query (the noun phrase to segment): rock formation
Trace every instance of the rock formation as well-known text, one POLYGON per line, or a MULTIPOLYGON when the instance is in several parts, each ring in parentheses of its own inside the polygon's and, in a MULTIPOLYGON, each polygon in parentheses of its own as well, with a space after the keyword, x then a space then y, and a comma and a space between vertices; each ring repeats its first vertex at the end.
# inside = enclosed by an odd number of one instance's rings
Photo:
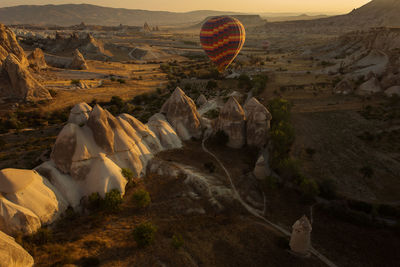
POLYGON ((69 123, 73 123, 78 125, 85 124, 87 121, 89 117, 89 113, 93 110, 92 109, 87 103, 81 102, 83 103, 76 104, 72 109, 70 113, 68 121, 69 123))
POLYGON ((203 95, 205 94, 202 94, 197 98, 196 103, 199 108, 200 107, 206 103, 207 103, 207 100, 205 96, 203 95))
POLYGON ((229 139, 228 146, 234 148, 240 148, 244 146, 246 142, 246 123, 245 119, 246 119, 244 110, 234 97, 230 97, 228 101, 226 102, 219 115, 217 125, 217 130, 222 130, 228 135, 229 139))
POLYGON ((310 237, 312 229, 311 224, 307 217, 305 215, 295 222, 295 223, 292 227, 292 233, 289 245, 290 245, 291 250, 297 253, 304 254, 308 254, 309 249, 311 244, 310 237))
POLYGON ((244 106, 244 109, 247 121, 246 126, 246 130, 247 144, 254 147, 262 148, 267 144, 268 132, 270 128, 270 123, 272 116, 265 106, 260 103, 257 99, 253 97, 253 98, 249 99, 244 106))
POLYGON ((19 60, 14 54, 9 54, 6 59, 3 65, 3 75, 9 84, 9 88, 4 90, 3 94, 9 95, 9 96, 28 101, 48 100, 52 98, 48 90, 43 87, 31 74, 28 70, 19 60))
POLYGON ((24 52, 24 51, 17 41, 16 37, 13 31, 7 27, 2 24, 0 24, 0 68, 4 61, 8 56, 11 53, 15 55, 21 64, 22 66, 27 67, 29 64, 24 52))
POLYGON ((358 89, 356 90, 356 94, 361 95, 365 95, 377 93, 382 91, 382 89, 378 80, 376 77, 371 77, 369 80, 360 85, 358 89))
POLYGON ((173 129, 161 114, 150 119, 149 126, 145 125, 133 117, 127 114, 123 114, 116 118, 110 113, 97 105, 92 109, 85 103, 80 103, 73 108, 69 118, 69 122, 62 130, 58 136, 51 155, 51 161, 46 162, 35 169, 44 176, 49 178, 54 186, 61 192, 73 208, 79 207, 81 199, 95 192, 104 197, 107 192, 113 189, 117 189, 124 195, 127 180, 121 175, 121 168, 130 168, 136 177, 142 176, 145 172, 148 161, 159 151, 181 147, 182 143, 173 129))
POLYGON ((14 205, 12 205, 6 201, 2 201, 3 206, 7 204, 8 208, 3 210, 2 220, 10 222, 10 215, 8 212, 13 210, 21 216, 18 218, 12 218, 13 222, 17 224, 15 226, 26 232, 34 231, 39 226, 36 218, 33 214, 37 216, 41 224, 49 224, 58 218, 61 213, 65 211, 68 205, 64 198, 58 191, 48 180, 44 178, 35 171, 31 170, 7 169, 0 170, 0 192, 6 200, 11 201, 14 205), (23 217, 28 218, 28 221, 24 221, 23 217), (23 209, 14 206, 16 205, 25 208, 23 209), (26 225, 31 221, 32 225, 26 225), (29 213, 26 209, 30 211, 29 213))
POLYGON ((14 238, 7 235, 0 231, 0 267, 30 267, 34 265, 34 261, 31 255, 22 248, 19 244, 15 242, 14 238))
POLYGON ((385 95, 386 95, 390 97, 395 95, 400 96, 400 86, 393 86, 384 91, 385 95))
POLYGON ((338 94, 342 94, 346 95, 353 92, 354 90, 354 82, 347 78, 345 78, 337 84, 334 89, 334 92, 338 94))
POLYGON ((31 67, 38 70, 46 69, 47 67, 47 66, 43 52, 40 48, 36 48, 28 57, 28 60, 31 67))
POLYGON ((175 130, 179 137, 183 140, 188 140, 193 137, 196 138, 200 138, 202 134, 201 118, 198 112, 195 104, 192 99, 185 94, 178 86, 170 97, 164 104, 161 109, 161 113, 165 114, 168 121, 175 130))
POLYGON ((76 49, 73 54, 73 58, 69 66, 70 69, 85 70, 89 69, 88 65, 87 65, 86 61, 83 56, 78 49, 76 49))

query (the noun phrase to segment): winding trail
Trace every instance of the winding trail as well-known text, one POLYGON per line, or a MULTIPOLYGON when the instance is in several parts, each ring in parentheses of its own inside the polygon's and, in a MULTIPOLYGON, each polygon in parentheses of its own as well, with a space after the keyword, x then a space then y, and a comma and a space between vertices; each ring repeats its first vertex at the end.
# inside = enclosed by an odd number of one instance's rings
MULTIPOLYGON (((218 163, 225 173, 231 185, 233 191, 236 198, 241 204, 249 213, 263 221, 273 228, 273 229, 278 231, 288 237, 292 236, 288 231, 276 224, 268 220, 263 216, 266 208, 265 206, 266 200, 264 194, 264 211, 260 211, 254 208, 249 205, 242 199, 235 186, 233 182, 230 174, 223 164, 215 154, 211 152, 205 147, 205 143, 207 139, 211 136, 211 132, 206 131, 203 138, 202 143, 202 147, 203 151, 213 157, 218 163)), ((338 267, 336 265, 312 247, 310 247, 310 252, 317 257, 329 267, 338 267)))

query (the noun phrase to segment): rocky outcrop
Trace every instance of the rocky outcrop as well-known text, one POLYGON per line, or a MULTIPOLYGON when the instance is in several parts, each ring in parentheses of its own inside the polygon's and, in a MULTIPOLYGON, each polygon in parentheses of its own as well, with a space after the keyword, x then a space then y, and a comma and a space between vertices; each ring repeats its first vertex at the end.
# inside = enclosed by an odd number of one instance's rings
POLYGON ((69 117, 68 121, 69 123, 73 123, 78 125, 85 124, 87 121, 89 117, 89 113, 93 110, 92 109, 87 103, 82 102, 74 106, 71 111, 69 117))
POLYGON ((48 66, 47 66, 43 52, 40 48, 36 48, 28 57, 28 60, 31 68, 38 70, 46 69, 48 66))
POLYGON ((31 225, 26 225, 28 221, 22 222, 21 226, 15 225, 23 230, 30 231, 38 227, 36 217, 31 215, 33 214, 37 216, 42 224, 49 224, 58 218, 61 213, 65 211, 68 205, 63 197, 54 186, 50 184, 48 180, 44 178, 35 171, 31 170, 9 169, 4 169, 0 171, 0 192, 4 198, 11 202, 15 205, 11 205, 6 201, 3 201, 3 205, 8 205, 8 208, 3 210, 2 220, 9 222, 11 218, 8 212, 12 209, 22 217, 18 218, 13 218, 14 222, 19 223, 25 217, 30 219, 31 225), (23 207, 24 209, 17 209, 16 205, 23 207), (32 213, 26 212, 26 209, 32 211, 32 213))
POLYGON ((389 97, 393 96, 395 95, 400 96, 400 86, 393 86, 391 87, 384 91, 386 92, 383 93, 389 97))
POLYGON ((30 267, 34 265, 34 261, 31 255, 22 248, 19 244, 15 242, 14 238, 7 235, 0 231, 0 267, 30 267))
POLYGON ((78 49, 76 49, 73 54, 73 57, 71 63, 70 62, 69 67, 70 69, 83 70, 88 70, 89 68, 86 62, 86 61, 83 56, 78 49))
POLYGON ((377 93, 382 91, 382 89, 378 80, 375 76, 373 77, 372 77, 367 81, 360 85, 358 89, 356 90, 356 94, 361 95, 367 95, 377 93))
POLYGON ((354 86, 355 88, 354 82, 347 78, 345 78, 337 84, 334 89, 333 89, 335 93, 340 94, 346 95, 352 93, 354 90, 354 86))
POLYGON ((310 248, 311 242, 310 237, 312 229, 311 224, 307 217, 303 216, 298 220, 295 223, 292 227, 292 233, 289 245, 290 245, 291 250, 297 253, 304 254, 308 254, 310 248))
POLYGON ((48 100, 52 99, 52 98, 48 90, 43 87, 31 74, 28 70, 19 60, 14 54, 9 54, 6 59, 3 65, 3 75, 9 84, 9 89, 4 90, 3 94, 7 94, 9 96, 27 101, 31 101, 34 102, 40 100, 48 100))
POLYGON ((21 232, 25 234, 32 234, 38 230, 42 226, 39 217, 30 210, 14 203, 8 200, 2 196, 0 196, 0 230, 7 234, 11 235, 17 232, 21 232))
POLYGON ((228 135, 229 139, 228 146, 234 148, 240 148, 244 146, 246 142, 246 118, 244 110, 234 97, 230 97, 222 109, 219 115, 217 125, 217 130, 223 131, 228 135))
POLYGON ((0 67, 6 58, 7 58, 10 53, 14 54, 17 58, 22 66, 27 67, 29 64, 24 52, 22 48, 19 44, 13 31, 4 25, 0 23, 0 67))
POLYGON ((44 176, 49 178, 53 185, 58 189, 73 208, 78 208, 82 199, 95 192, 103 196, 112 189, 117 189, 124 195, 127 180, 121 175, 121 168, 129 168, 137 178, 144 175, 148 161, 159 151, 181 147, 182 143, 163 115, 159 114, 150 119, 149 125, 145 125, 127 113, 115 118, 111 113, 97 105, 92 109, 85 103, 80 103, 73 108, 69 118, 69 122, 62 130, 58 136, 51 155, 51 161, 46 162, 35 169, 44 176))
POLYGON ((253 97, 253 98, 249 99, 244 106, 245 115, 247 120, 246 125, 246 131, 247 145, 254 146, 259 148, 263 148, 267 144, 268 132, 270 128, 270 123, 272 116, 265 106, 260 103, 257 99, 253 97))
POLYGON ((193 100, 189 97, 178 87, 177 87, 168 100, 164 104, 161 109, 161 113, 165 114, 168 121, 175 130, 179 137, 183 140, 188 140, 192 138, 200 138, 202 134, 201 118, 198 112, 195 104, 193 100))
POLYGON ((207 100, 205 96, 203 95, 205 94, 202 94, 197 98, 196 103, 198 107, 200 107, 207 103, 207 100))

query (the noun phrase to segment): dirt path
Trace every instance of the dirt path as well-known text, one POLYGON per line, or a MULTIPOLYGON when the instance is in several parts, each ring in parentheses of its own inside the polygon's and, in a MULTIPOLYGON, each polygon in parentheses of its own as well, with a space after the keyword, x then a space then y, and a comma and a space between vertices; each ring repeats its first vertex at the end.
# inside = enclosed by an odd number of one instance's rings
MULTIPOLYGON (((288 231, 268 220, 262 216, 263 212, 256 209, 250 206, 242 199, 235 186, 233 182, 230 174, 223 164, 216 155, 208 150, 205 146, 205 141, 211 136, 206 132, 202 141, 202 146, 203 150, 215 159, 225 173, 231 185, 233 191, 236 198, 240 203, 249 213, 265 222, 276 231, 278 231, 288 237, 292 236, 288 231)), ((312 247, 311 246, 310 252, 317 257, 328 266, 332 267, 336 267, 336 265, 312 247)))

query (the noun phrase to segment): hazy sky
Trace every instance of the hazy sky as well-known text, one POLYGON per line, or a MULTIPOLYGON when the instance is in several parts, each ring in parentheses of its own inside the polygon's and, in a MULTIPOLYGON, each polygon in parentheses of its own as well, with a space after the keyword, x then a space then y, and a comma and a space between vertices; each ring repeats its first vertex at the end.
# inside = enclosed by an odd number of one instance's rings
POLYGON ((346 13, 350 11, 354 8, 359 7, 371 0, 0 0, 0 7, 8 6, 34 4, 54 4, 77 3, 87 3, 112 7, 120 7, 134 9, 162 10, 171 11, 211 10, 251 12, 261 13, 264 12, 315 12, 346 13))

